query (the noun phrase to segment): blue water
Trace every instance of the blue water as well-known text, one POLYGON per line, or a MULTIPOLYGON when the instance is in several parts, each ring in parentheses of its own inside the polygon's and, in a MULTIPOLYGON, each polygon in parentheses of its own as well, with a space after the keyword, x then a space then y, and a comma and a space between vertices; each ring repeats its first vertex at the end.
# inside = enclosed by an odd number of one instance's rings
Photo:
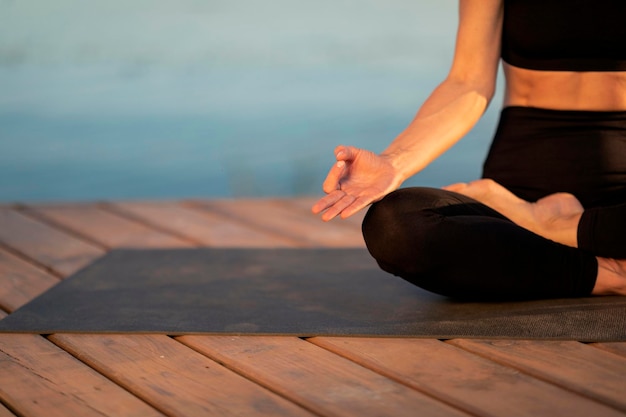
MULTIPOLYGON (((80 0, 0 0, 0 201, 28 201, 318 195, 337 144, 348 144, 380 151, 407 125, 423 100, 445 75, 451 61, 457 17, 456 0, 319 0, 315 2, 300 0, 180 0, 175 2, 162 0, 87 2, 80 0)), ((499 104, 495 99, 486 116, 467 137, 431 166, 405 184, 437 186, 477 178, 496 121, 499 104)))

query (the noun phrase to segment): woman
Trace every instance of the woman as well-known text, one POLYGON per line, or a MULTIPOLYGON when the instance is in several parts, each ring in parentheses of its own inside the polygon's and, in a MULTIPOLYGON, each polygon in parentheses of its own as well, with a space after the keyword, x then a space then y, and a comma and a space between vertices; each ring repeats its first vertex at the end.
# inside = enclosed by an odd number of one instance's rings
POLYGON ((312 207, 326 221, 338 216, 345 218, 374 202, 364 219, 363 231, 367 247, 381 268, 431 291, 454 297, 475 298, 542 298, 616 294, 626 295, 626 41, 626 3, 622 0, 461 0, 455 53, 449 75, 431 94, 408 127, 380 154, 344 145, 335 149, 336 162, 322 186, 327 194, 312 207), (495 91, 497 68, 501 61, 506 79, 504 101, 499 126, 483 168, 483 179, 466 184, 454 184, 443 189, 413 188, 398 189, 404 180, 423 169, 467 133, 484 113, 495 91))

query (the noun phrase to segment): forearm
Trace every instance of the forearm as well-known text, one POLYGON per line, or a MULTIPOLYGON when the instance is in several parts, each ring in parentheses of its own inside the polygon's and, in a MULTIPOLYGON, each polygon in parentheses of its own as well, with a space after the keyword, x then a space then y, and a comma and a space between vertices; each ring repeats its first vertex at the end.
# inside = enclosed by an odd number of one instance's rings
POLYGON ((403 181, 423 169, 462 138, 475 124, 485 111, 493 94, 490 86, 480 87, 475 84, 448 79, 436 88, 420 109, 411 123, 380 155, 389 160, 394 167, 399 180, 403 181))

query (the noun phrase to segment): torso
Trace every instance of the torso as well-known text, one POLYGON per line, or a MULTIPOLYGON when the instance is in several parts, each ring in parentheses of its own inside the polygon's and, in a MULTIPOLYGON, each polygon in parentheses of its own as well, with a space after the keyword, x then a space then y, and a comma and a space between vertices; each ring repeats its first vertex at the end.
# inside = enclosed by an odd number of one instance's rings
POLYGON ((503 63, 504 74, 506 79, 505 89, 504 106, 522 106, 561 110, 582 110, 601 111, 626 110, 626 72, 581 72, 528 70, 503 63))
POLYGON ((591 110, 595 111, 626 110, 626 8, 626 0, 571 0, 567 2, 559 0, 504 0, 504 11, 502 52, 504 72, 506 79, 505 106, 523 106, 562 110, 591 110))

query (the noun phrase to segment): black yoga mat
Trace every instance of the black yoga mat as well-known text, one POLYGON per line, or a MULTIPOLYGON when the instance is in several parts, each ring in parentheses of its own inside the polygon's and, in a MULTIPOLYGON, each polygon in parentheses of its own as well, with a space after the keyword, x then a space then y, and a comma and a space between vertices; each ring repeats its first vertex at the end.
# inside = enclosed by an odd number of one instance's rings
POLYGON ((626 341, 626 297, 605 297, 514 302, 468 302, 456 301, 427 292, 380 270, 364 249, 179 249, 174 250, 115 250, 56 286, 0 321, 0 331, 47 334, 60 332, 194 334, 253 334, 309 336, 328 335, 451 338, 460 337, 471 338, 550 339, 588 341, 626 341))

